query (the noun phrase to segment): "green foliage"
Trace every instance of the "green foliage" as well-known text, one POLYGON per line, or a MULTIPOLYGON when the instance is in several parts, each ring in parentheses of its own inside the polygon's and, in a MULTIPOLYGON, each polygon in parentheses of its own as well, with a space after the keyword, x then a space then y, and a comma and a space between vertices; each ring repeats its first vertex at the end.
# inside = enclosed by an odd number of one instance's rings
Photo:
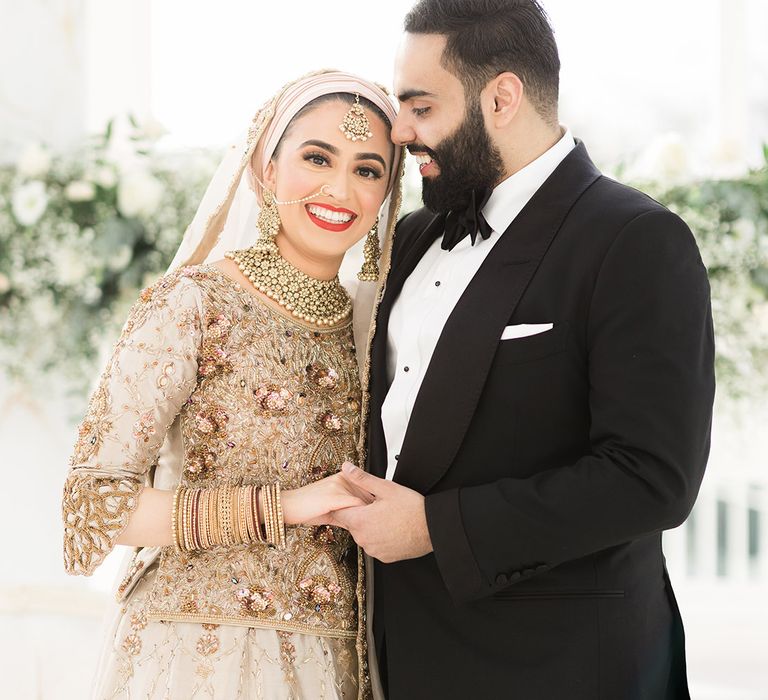
POLYGON ((80 151, 63 156, 51 156, 38 149, 35 168, 20 165, 0 167, 0 361, 5 372, 17 381, 39 387, 49 385, 52 373, 65 381, 67 388, 83 395, 96 376, 99 352, 114 339, 139 291, 164 273, 198 204, 214 167, 210 155, 192 154, 184 159, 156 153, 151 143, 143 143, 137 134, 116 148, 111 122, 105 131, 80 151))
POLYGON ((694 232, 710 279, 717 351, 716 364, 719 395, 732 399, 763 397, 768 387, 768 146, 765 151, 766 166, 749 173, 741 179, 701 181, 667 188, 657 182, 640 186, 682 217, 694 232))

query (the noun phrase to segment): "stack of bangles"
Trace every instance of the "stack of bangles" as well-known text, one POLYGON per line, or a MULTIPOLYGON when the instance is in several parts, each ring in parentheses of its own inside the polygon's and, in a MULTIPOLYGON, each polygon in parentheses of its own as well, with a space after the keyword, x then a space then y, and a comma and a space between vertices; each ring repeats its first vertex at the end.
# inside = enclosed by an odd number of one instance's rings
POLYGON ((223 486, 211 488, 187 488, 181 485, 176 489, 173 502, 172 523, 173 540, 177 551, 198 551, 220 546, 229 546, 259 542, 280 547, 285 547, 286 538, 279 483, 262 486, 223 486), (264 525, 263 533, 260 514, 263 513, 264 525))

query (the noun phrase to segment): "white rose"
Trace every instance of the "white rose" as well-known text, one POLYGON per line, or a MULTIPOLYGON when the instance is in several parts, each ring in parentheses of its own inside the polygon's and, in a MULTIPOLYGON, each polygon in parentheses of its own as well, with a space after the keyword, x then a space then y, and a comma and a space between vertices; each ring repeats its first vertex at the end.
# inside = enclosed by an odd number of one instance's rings
POLYGON ((36 178, 43 176, 49 171, 51 164, 51 157, 49 152, 38 143, 30 143, 24 148, 19 157, 16 165, 18 173, 23 177, 36 178))
POLYGON ((12 198, 12 209, 14 216, 19 223, 25 226, 32 226, 37 222, 45 211, 49 199, 43 182, 38 180, 34 180, 17 187, 14 192, 12 198))
POLYGON ((76 180, 69 183, 65 190, 65 196, 69 201, 76 202, 80 202, 91 201, 95 195, 95 189, 92 183, 84 180, 76 180))
POLYGON ((0 294, 3 294, 9 291, 11 287, 11 283, 8 277, 4 274, 0 272, 0 294))
POLYGON ((123 245, 108 258, 107 265, 111 271, 119 271, 124 269, 130 262, 132 258, 132 251, 130 247, 126 245, 123 245))
POLYGON ((732 230, 742 239, 749 242, 753 241, 757 234, 755 223, 750 219, 741 218, 732 223, 732 230))
POLYGON ((81 283, 88 273, 88 269, 84 259, 83 255, 70 249, 64 249, 59 252, 56 257, 57 264, 56 270, 58 281, 65 286, 72 286, 81 283))
POLYGON ((96 168, 93 173, 93 180, 101 187, 105 189, 112 189, 117 183, 117 177, 113 168, 107 165, 103 165, 96 168))
POLYGON ((163 192, 163 185, 159 180, 147 172, 140 170, 135 170, 123 175, 118 186, 118 207, 125 217, 133 217, 140 216, 149 217, 155 212, 161 200, 163 192))

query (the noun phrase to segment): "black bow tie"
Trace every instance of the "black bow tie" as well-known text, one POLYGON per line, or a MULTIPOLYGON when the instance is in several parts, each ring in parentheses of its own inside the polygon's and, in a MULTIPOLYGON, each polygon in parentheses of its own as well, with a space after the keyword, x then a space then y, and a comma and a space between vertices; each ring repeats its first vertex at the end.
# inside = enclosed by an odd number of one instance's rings
POLYGON ((483 216, 481 212, 491 195, 493 188, 483 188, 472 191, 469 203, 465 210, 450 211, 446 216, 444 233, 441 248, 450 251, 469 234, 473 246, 479 232, 483 240, 487 239, 492 234, 492 229, 483 216))

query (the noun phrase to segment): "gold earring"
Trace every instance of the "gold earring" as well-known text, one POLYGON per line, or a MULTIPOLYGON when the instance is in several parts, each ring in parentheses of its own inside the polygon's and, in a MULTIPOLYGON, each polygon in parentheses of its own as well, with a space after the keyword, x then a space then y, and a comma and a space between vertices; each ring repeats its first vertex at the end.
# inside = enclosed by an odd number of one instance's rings
POLYGON ((357 276, 360 281, 377 281, 379 277, 379 267, 378 263, 381 252, 379 244, 378 227, 378 218, 367 236, 364 248, 364 262, 361 270, 357 276))
POLYGON ((253 247, 259 251, 267 253, 278 253, 278 248, 275 242, 275 238, 280 228, 281 222, 274 194, 269 189, 263 188, 263 204, 259 212, 257 220, 257 225, 260 235, 253 247))

